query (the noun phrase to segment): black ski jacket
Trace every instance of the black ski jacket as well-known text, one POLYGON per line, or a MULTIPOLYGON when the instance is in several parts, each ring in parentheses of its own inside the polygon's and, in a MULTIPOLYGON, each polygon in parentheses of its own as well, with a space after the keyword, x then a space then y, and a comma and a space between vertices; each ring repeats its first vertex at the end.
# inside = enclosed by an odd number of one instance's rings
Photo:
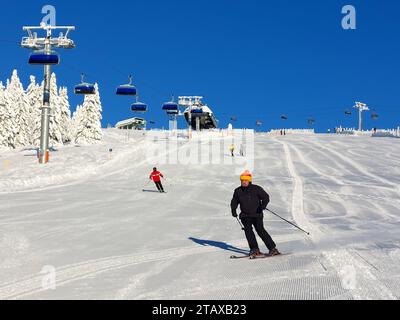
POLYGON ((231 204, 232 214, 235 214, 239 204, 241 211, 240 218, 253 217, 263 217, 263 212, 267 207, 270 201, 270 197, 264 190, 262 187, 256 185, 250 184, 248 188, 240 187, 235 190, 231 204))

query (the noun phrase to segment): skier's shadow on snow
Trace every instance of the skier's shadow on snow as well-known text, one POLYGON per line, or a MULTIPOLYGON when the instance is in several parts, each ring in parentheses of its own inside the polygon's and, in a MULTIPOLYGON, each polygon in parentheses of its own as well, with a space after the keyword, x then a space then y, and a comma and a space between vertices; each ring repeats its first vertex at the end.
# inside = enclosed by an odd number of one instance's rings
POLYGON ((231 251, 236 253, 245 254, 245 255, 249 253, 249 251, 235 247, 224 242, 213 241, 209 240, 203 240, 190 237, 188 239, 199 245, 206 246, 216 247, 227 251, 231 251))

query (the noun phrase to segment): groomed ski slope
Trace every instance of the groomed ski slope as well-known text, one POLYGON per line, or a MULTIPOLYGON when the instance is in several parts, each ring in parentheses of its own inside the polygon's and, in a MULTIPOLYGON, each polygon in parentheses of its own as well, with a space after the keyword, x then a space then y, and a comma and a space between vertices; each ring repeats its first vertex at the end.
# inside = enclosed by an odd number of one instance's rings
MULTIPOLYGON (((107 129, 103 143, 95 146, 63 147, 52 153, 51 163, 46 167, 36 165, 34 150, 2 152, 0 184, 0 299, 298 299, 400 299, 400 153, 397 139, 325 135, 305 135, 278 137, 256 134, 254 182, 264 187, 270 195, 272 201, 269 208, 312 233, 308 236, 270 214, 265 215, 265 224, 281 251, 293 254, 271 259, 253 261, 228 259, 237 250, 247 250, 247 243, 237 221, 231 217, 229 205, 234 189, 240 185, 234 167, 221 164, 207 165, 159 165, 168 180, 164 184, 169 194, 142 192, 143 188, 154 191, 154 185, 145 185, 155 160, 145 158, 146 150, 162 145, 163 141, 153 141, 137 133, 128 140, 125 132, 107 129), (43 286, 43 269, 46 265, 56 269, 56 290, 50 290, 43 286), (108 149, 114 149, 111 158, 108 149)), ((183 151, 188 146, 181 140, 177 151, 183 151)), ((262 250, 266 247, 259 241, 262 250)))

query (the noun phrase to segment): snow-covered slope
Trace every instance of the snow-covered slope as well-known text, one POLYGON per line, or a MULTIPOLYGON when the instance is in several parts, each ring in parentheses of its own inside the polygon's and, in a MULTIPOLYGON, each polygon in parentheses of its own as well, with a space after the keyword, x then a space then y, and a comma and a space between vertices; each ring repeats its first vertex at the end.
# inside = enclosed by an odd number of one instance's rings
MULTIPOLYGON (((150 172, 158 159, 145 156, 149 149, 160 147, 165 141, 145 138, 141 133, 131 133, 129 140, 126 132, 105 129, 104 143, 95 146, 63 147, 52 153, 51 163, 44 167, 36 164, 34 150, 16 151, 1 154, 0 201, 0 299, 398 299, 400 295, 400 160, 397 139, 324 135, 311 135, 276 137, 256 135, 254 180, 268 191, 272 201, 269 208, 311 232, 310 238, 271 214, 266 214, 265 224, 281 251, 292 254, 272 259, 254 261, 228 259, 236 251, 247 250, 247 243, 237 221, 231 217, 229 205, 234 190, 240 183, 233 167, 228 165, 166 164, 158 168, 167 176, 167 194, 141 192, 143 188, 151 190, 153 185, 145 186, 150 172), (56 268, 56 290, 46 290, 42 283, 48 266, 56 268)), ((177 145, 178 151, 184 152, 188 145, 181 141, 177 145)))

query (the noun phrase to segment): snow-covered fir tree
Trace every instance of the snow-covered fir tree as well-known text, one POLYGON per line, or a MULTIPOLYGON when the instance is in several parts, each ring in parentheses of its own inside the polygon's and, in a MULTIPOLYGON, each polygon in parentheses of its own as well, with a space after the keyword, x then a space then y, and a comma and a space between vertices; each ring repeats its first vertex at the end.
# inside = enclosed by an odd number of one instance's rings
POLYGON ((7 148, 15 148, 15 141, 16 135, 18 131, 16 121, 15 122, 16 116, 16 110, 13 106, 12 99, 11 101, 9 90, 6 89, 10 87, 10 82, 8 79, 7 82, 6 88, 5 90, 2 84, 2 91, 3 101, 2 106, 0 109, 0 131, 1 129, 0 138, 0 146, 7 148))
POLYGON ((72 124, 70 106, 68 95, 68 91, 66 87, 63 87, 59 89, 59 100, 61 116, 60 130, 62 135, 62 141, 64 144, 69 143, 72 141, 72 134, 71 132, 72 128, 72 124))
POLYGON ((3 147, 8 147, 8 143, 6 146, 6 140, 5 142, 6 137, 5 126, 6 104, 5 97, 5 88, 2 82, 0 82, 0 148, 3 147))
POLYGON ((75 138, 77 135, 78 125, 81 121, 81 120, 83 113, 82 109, 82 105, 78 105, 75 112, 73 114, 71 124, 71 130, 73 142, 75 143, 75 138))
POLYGON ((30 76, 30 83, 26 91, 26 95, 29 106, 30 117, 29 121, 29 125, 31 134, 29 144, 35 146, 39 146, 40 140, 41 118, 42 96, 41 87, 37 84, 34 76, 30 76))
MULTIPOLYGON (((39 146, 40 142, 41 126, 41 118, 43 98, 43 91, 44 83, 38 84, 34 76, 30 76, 30 83, 25 92, 16 70, 14 70, 12 74, 11 80, 7 80, 6 89, 0 81, 0 147, 10 148, 12 149, 29 146, 39 146)), ((58 90, 56 76, 53 72, 51 76, 50 91, 50 105, 51 109, 49 123, 50 146, 59 146, 68 143, 72 143, 91 144, 99 142, 102 138, 101 122, 102 116, 101 117, 102 108, 99 93, 98 85, 96 83, 96 94, 85 96, 83 105, 78 107, 72 120, 67 88, 62 87, 58 90)))
POLYGON ((56 74, 52 72, 50 82, 50 105, 51 109, 50 113, 49 130, 50 146, 54 145, 58 146, 63 144, 63 141, 61 127, 62 123, 60 103, 58 94, 56 74))
POLYGON ((101 101, 100 100, 98 84, 96 82, 95 87, 96 93, 92 95, 86 95, 82 107, 77 110, 77 114, 75 116, 75 143, 82 144, 93 144, 97 143, 101 141, 103 137, 103 133, 101 129, 102 109, 101 101))
POLYGON ((11 81, 7 82, 6 95, 6 100, 9 105, 15 112, 13 119, 13 125, 16 129, 16 133, 13 144, 11 145, 13 148, 22 147, 29 145, 30 136, 29 127, 29 120, 30 116, 28 108, 28 103, 23 86, 18 76, 17 70, 14 70, 12 74, 11 81))

